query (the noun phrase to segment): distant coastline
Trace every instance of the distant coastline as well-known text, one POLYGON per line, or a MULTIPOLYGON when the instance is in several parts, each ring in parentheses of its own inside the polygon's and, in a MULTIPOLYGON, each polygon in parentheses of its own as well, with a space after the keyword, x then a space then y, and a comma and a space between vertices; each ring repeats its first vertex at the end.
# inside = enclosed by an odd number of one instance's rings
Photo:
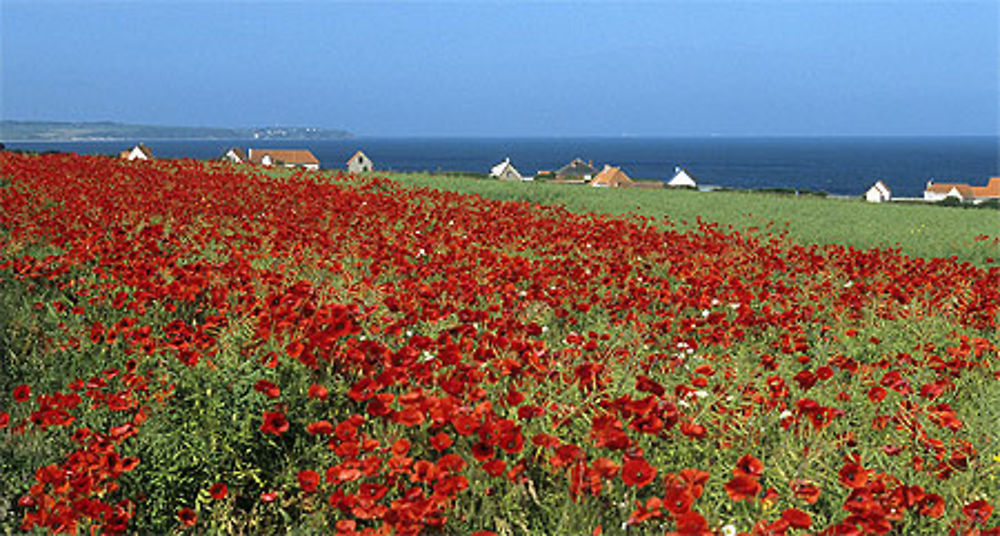
POLYGON ((87 142, 140 140, 145 141, 184 140, 332 140, 353 138, 353 134, 347 130, 312 127, 290 126, 250 127, 243 128, 166 126, 129 124, 112 122, 59 122, 2 120, 0 124, 0 142, 87 142))

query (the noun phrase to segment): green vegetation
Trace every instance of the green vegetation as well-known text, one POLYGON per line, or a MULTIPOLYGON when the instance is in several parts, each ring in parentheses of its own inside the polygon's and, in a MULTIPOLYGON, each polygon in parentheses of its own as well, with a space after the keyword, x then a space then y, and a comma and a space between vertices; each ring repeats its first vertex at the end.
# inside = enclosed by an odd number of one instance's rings
POLYGON ((837 244, 859 248, 899 248, 908 255, 928 258, 953 256, 962 261, 984 266, 989 258, 1000 259, 1000 246, 995 239, 1000 235, 1000 209, 968 210, 958 207, 919 204, 869 204, 860 199, 844 199, 733 191, 701 192, 684 189, 603 189, 574 185, 537 183, 517 183, 417 174, 388 174, 391 178, 405 184, 479 195, 491 199, 558 205, 576 213, 595 212, 614 214, 630 213, 658 219, 666 217, 675 224, 685 226, 695 223, 698 218, 742 229, 772 227, 779 231, 785 228, 791 238, 800 243, 837 244), (983 235, 990 236, 989 240, 975 240, 983 235))

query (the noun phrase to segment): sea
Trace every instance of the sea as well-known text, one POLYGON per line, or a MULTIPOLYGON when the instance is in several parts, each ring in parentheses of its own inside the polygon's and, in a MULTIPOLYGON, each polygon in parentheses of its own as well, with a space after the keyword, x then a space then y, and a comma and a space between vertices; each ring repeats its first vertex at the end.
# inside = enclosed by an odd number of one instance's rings
POLYGON ((878 179, 889 185, 895 197, 920 197, 928 180, 985 185, 991 176, 1000 176, 1000 137, 742 137, 662 138, 644 137, 584 138, 410 138, 358 137, 332 140, 141 140, 37 142, 5 142, 7 148, 85 154, 115 154, 140 141, 150 146, 157 158, 215 159, 232 146, 247 148, 305 148, 311 150, 325 169, 342 169, 356 150, 363 150, 374 162, 377 170, 408 172, 439 172, 452 171, 484 173, 506 157, 525 176, 533 175, 540 170, 556 170, 576 157, 600 167, 605 164, 619 166, 632 178, 670 180, 676 167, 685 167, 700 185, 740 189, 779 189, 819 192, 840 196, 860 196, 878 179))

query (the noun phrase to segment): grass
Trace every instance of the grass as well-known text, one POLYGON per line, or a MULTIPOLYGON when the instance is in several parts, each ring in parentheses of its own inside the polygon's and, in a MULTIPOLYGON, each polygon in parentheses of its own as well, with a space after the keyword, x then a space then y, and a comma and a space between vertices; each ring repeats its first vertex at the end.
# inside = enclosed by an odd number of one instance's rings
POLYGON ((967 210, 962 208, 919 204, 871 204, 859 199, 823 198, 782 194, 726 191, 712 192, 666 189, 602 189, 576 185, 536 183, 513 183, 477 178, 418 174, 389 173, 385 175, 404 184, 479 195, 491 199, 558 205, 576 213, 593 212, 615 214, 631 213, 659 219, 665 217, 682 226, 695 222, 698 218, 743 229, 773 225, 787 230, 790 237, 799 243, 838 244, 860 248, 899 248, 908 255, 927 258, 948 257, 982 266, 989 264, 989 259, 1000 257, 1000 209, 967 210), (990 240, 974 240, 981 235, 989 236, 990 240))

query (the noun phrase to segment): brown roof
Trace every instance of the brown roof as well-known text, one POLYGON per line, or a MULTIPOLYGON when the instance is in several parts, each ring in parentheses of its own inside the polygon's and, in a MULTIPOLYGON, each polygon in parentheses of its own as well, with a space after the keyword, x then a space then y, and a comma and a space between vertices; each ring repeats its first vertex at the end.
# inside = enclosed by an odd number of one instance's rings
POLYGON ((248 160, 247 154, 241 148, 237 147, 231 147, 226 150, 220 158, 226 158, 230 151, 234 152, 237 158, 242 162, 247 162, 248 160))
POLYGON ((936 183, 929 185, 926 189, 926 191, 945 195, 949 193, 953 189, 957 190, 960 195, 964 198, 969 198, 974 197, 973 188, 967 184, 957 183, 936 183))
POLYGON ((269 155, 273 163, 279 163, 301 165, 313 164, 314 165, 319 165, 319 160, 308 150, 261 149, 249 149, 249 160, 256 164, 261 164, 264 157, 269 155))
POLYGON ((1000 177, 992 177, 985 187, 971 187, 974 197, 981 198, 1000 198, 1000 177))
POLYGON ((130 153, 137 147, 143 155, 148 159, 153 159, 153 154, 150 148, 139 142, 139 144, 128 149, 120 153, 120 158, 127 159, 130 153))
POLYGON ((629 184, 633 182, 619 167, 606 166, 601 172, 590 181, 591 186, 598 186, 617 187, 623 184, 629 184))

